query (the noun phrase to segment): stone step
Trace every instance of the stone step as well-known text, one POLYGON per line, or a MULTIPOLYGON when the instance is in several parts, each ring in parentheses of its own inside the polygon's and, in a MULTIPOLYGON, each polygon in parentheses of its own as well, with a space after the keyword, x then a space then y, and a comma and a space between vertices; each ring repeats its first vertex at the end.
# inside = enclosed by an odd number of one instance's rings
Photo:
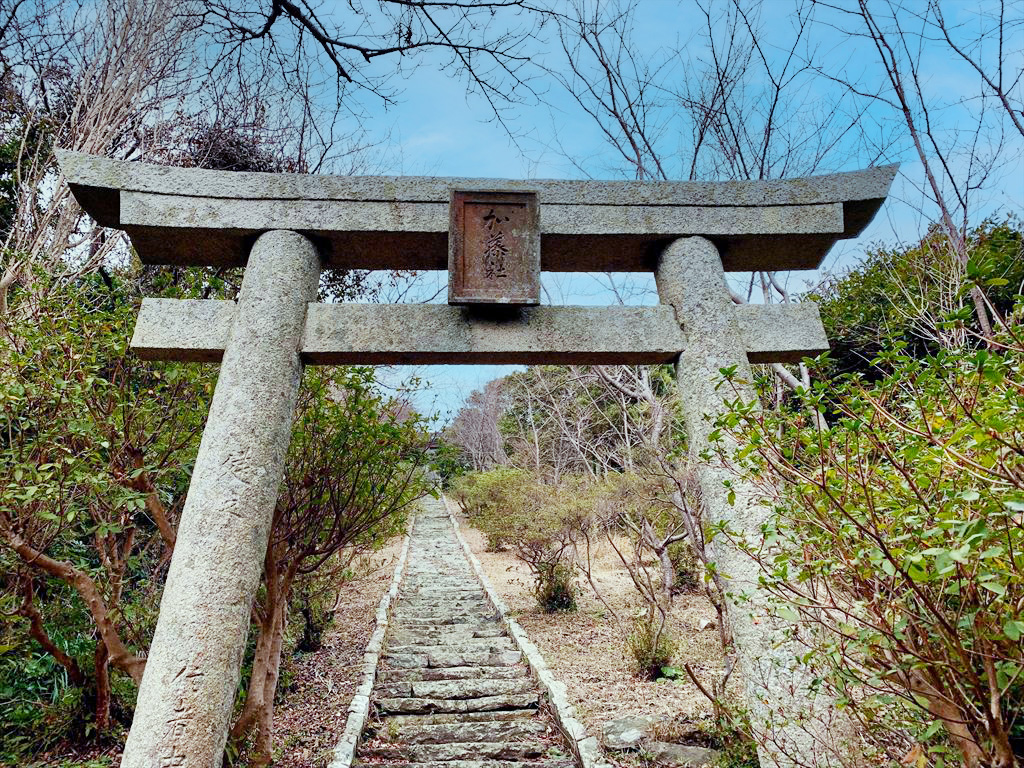
POLYGON ((470 573, 454 578, 451 582, 439 583, 435 580, 420 580, 410 575, 408 581, 404 582, 399 594, 400 599, 411 597, 434 597, 456 599, 478 599, 485 594, 482 589, 477 588, 470 590, 458 588, 460 584, 464 584, 471 579, 470 573))
POLYGON ((532 709, 512 709, 481 712, 451 713, 405 714, 396 714, 379 719, 373 728, 377 729, 389 727, 393 724, 400 728, 407 726, 419 727, 442 724, 454 724, 472 722, 498 722, 531 721, 536 719, 537 711, 532 709))
POLYGON ((481 697, 472 699, 435 699, 406 697, 382 698, 376 701, 378 711, 385 714, 463 713, 510 709, 532 709, 539 705, 538 693, 528 693, 481 697))
POLYGON ((393 615, 397 618, 409 616, 444 617, 464 615, 479 619, 496 615, 495 609, 488 603, 484 603, 468 605, 459 605, 416 603, 406 603, 399 601, 395 608, 393 615))
POLYGON ((395 645, 426 644, 442 644, 454 637, 454 641, 498 638, 507 636, 504 627, 494 622, 488 622, 475 625, 410 625, 400 624, 396 622, 392 627, 388 640, 395 645), (461 627, 471 627, 466 629, 461 627))
POLYGON ((529 673, 528 669, 522 665, 512 666, 462 666, 435 668, 386 668, 378 671, 378 680, 382 683, 409 681, 461 680, 482 678, 495 679, 512 679, 528 677, 529 673))
POLYGON ((373 765, 382 765, 388 768, 575 768, 576 764, 571 758, 547 758, 549 759, 532 760, 527 762, 492 760, 454 760, 450 761, 366 763, 358 762, 354 765, 366 766, 373 765))
POLYGON ((551 736, 556 733, 553 726, 536 719, 504 720, 482 720, 462 722, 427 724, 418 723, 400 724, 395 723, 390 719, 381 722, 381 727, 375 729, 376 738, 394 743, 411 744, 426 744, 482 742, 518 742, 541 736, 551 736))
POLYGON ((375 693, 383 697, 392 698, 401 697, 451 699, 464 699, 511 694, 528 693, 535 690, 535 684, 532 679, 524 677, 517 679, 481 679, 422 681, 402 681, 389 683, 379 687, 375 693))
POLYGON ((471 638, 466 642, 433 644, 389 645, 388 654, 429 654, 441 652, 457 653, 472 652, 488 652, 493 653, 515 648, 514 643, 511 637, 498 637, 494 638, 471 638))
POLYGON ((446 617, 454 615, 462 615, 475 616, 478 620, 493 617, 496 610, 489 604, 482 603, 466 604, 457 604, 414 602, 400 602, 394 607, 393 616, 397 619, 409 616, 420 616, 429 618, 438 617, 446 617))
POLYGON ((451 625, 434 628, 424 627, 418 627, 414 629, 406 629, 395 625, 390 636, 390 642, 396 645, 429 644, 437 644, 451 642, 465 642, 473 640, 483 640, 505 636, 505 631, 503 627, 491 624, 479 625, 451 625))
POLYGON ((388 652, 383 657, 389 667, 407 669, 425 667, 502 666, 512 666, 521 662, 521 653, 516 650, 504 650, 496 652, 485 652, 471 651, 457 652, 439 651, 427 654, 419 653, 408 653, 396 654, 388 652))
MULTIPOLYGON (((468 591, 481 592, 482 588, 472 578, 473 574, 468 564, 457 569, 446 569, 436 561, 423 563, 410 563, 406 572, 406 577, 402 585, 402 590, 421 589, 468 591)), ((452 559, 461 555, 461 553, 448 553, 442 556, 446 559, 452 559)))
POLYGON ((360 752, 360 758, 391 761, 400 760, 415 762, 432 762, 487 758, 502 760, 520 760, 544 757, 552 745, 541 741, 500 742, 499 743, 480 742, 415 744, 382 744, 366 745, 360 752))
POLYGON ((445 616, 441 615, 427 616, 411 614, 406 615, 397 612, 393 618, 396 626, 410 627, 415 626, 442 626, 458 624, 476 623, 482 625, 489 622, 497 626, 497 615, 493 612, 487 615, 462 615, 464 614, 445 616))
POLYGON ((441 597, 416 597, 399 599, 395 607, 410 611, 415 610, 442 610, 448 613, 460 613, 475 610, 494 610, 493 606, 486 600, 481 597, 464 600, 454 600, 441 597))

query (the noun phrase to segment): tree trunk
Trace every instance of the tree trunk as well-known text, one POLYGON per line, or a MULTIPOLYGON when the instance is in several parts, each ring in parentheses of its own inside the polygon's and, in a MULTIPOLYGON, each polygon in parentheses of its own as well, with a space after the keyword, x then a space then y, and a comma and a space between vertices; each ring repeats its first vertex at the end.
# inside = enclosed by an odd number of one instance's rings
POLYGON ((278 620, 273 628, 270 657, 266 670, 262 703, 257 718, 257 727, 252 764, 260 767, 270 765, 272 756, 273 742, 274 701, 279 677, 286 621, 286 612, 282 603, 282 608, 277 612, 278 620))
POLYGON ((667 597, 671 597, 675 582, 675 569, 668 552, 668 546, 666 545, 655 550, 661 565, 663 588, 667 597))
POLYGON ((94 580, 85 573, 68 562, 57 560, 36 549, 13 530, 5 527, 1 532, 6 542, 25 563, 67 583, 75 589, 86 604, 102 641, 106 646, 110 663, 130 676, 137 685, 141 682, 147 660, 132 653, 122 640, 110 615, 110 610, 94 580))
POLYGON ((85 684, 85 676, 76 660, 55 644, 46 631, 41 615, 34 603, 34 590, 31 577, 25 579, 23 585, 24 601, 18 612, 30 622, 29 635, 67 671, 69 681, 74 685, 80 687, 85 684))
POLYGON ((230 739, 234 742, 238 742, 244 739, 251 731, 255 723, 262 704, 262 699, 265 689, 264 681, 267 673, 267 667, 270 661, 273 630, 271 623, 271 619, 268 615, 261 621, 255 649, 251 676, 248 684, 246 699, 242 710, 230 731, 230 739))
POLYGON ((109 659, 110 655, 105 642, 101 639, 97 641, 94 654, 96 691, 95 696, 95 721, 98 732, 102 733, 107 731, 110 726, 111 694, 109 671, 109 659))
POLYGON ((298 649, 304 652, 312 652, 318 650, 322 645, 319 632, 315 624, 313 613, 308 594, 305 594, 303 598, 303 605, 301 611, 303 619, 303 635, 298 649))
POLYGON ((276 559, 272 551, 268 551, 264 573, 265 597, 245 704, 230 733, 231 740, 237 743, 255 731, 255 738, 250 760, 254 766, 268 765, 271 756, 273 708, 284 638, 287 597, 291 581, 287 574, 280 574, 273 565, 276 559))
POLYGON ((950 699, 937 689, 918 671, 912 671, 905 678, 904 683, 909 690, 925 699, 928 711, 942 723, 952 742, 961 753, 966 768, 978 768, 985 764, 985 756, 966 724, 966 719, 950 699))

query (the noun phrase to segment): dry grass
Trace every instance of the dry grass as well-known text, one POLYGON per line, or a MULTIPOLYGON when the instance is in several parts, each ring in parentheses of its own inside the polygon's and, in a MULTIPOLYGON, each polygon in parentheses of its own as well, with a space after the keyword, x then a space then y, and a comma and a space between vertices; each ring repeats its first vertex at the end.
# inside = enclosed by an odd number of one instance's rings
MULTIPOLYGON (((619 616, 618 622, 598 599, 585 580, 580 579, 579 611, 568 614, 543 614, 532 597, 532 580, 527 568, 509 552, 486 552, 484 535, 465 523, 464 534, 492 583, 542 653, 557 678, 564 682, 580 717, 592 734, 599 735, 602 723, 627 714, 664 716, 667 725, 700 719, 711 710, 707 699, 689 682, 653 682, 636 678, 625 644, 632 617, 643 605, 623 566, 607 542, 592 552, 593 574, 598 591, 619 616)), ((721 655, 714 610, 702 594, 676 596, 668 625, 678 645, 672 663, 680 668, 685 662, 710 673, 721 667, 721 655)))

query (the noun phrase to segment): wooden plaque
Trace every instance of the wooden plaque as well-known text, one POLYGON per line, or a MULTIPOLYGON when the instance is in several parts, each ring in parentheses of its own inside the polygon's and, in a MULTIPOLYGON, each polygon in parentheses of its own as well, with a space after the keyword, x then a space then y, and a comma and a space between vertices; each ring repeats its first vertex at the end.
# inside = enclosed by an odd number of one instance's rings
POLYGON ((540 304, 540 242, 538 201, 536 192, 470 191, 452 191, 450 207, 449 251, 449 304, 480 304, 535 305, 540 304))

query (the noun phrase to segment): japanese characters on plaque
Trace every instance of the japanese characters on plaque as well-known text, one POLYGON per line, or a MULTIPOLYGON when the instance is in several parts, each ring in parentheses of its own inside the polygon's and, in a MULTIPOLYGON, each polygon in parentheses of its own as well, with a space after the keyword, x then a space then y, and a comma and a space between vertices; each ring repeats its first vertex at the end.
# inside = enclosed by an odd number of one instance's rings
POLYGON ((540 251, 539 210, 536 192, 472 191, 453 191, 451 197, 449 243, 449 304, 480 304, 535 305, 540 302, 540 251))

